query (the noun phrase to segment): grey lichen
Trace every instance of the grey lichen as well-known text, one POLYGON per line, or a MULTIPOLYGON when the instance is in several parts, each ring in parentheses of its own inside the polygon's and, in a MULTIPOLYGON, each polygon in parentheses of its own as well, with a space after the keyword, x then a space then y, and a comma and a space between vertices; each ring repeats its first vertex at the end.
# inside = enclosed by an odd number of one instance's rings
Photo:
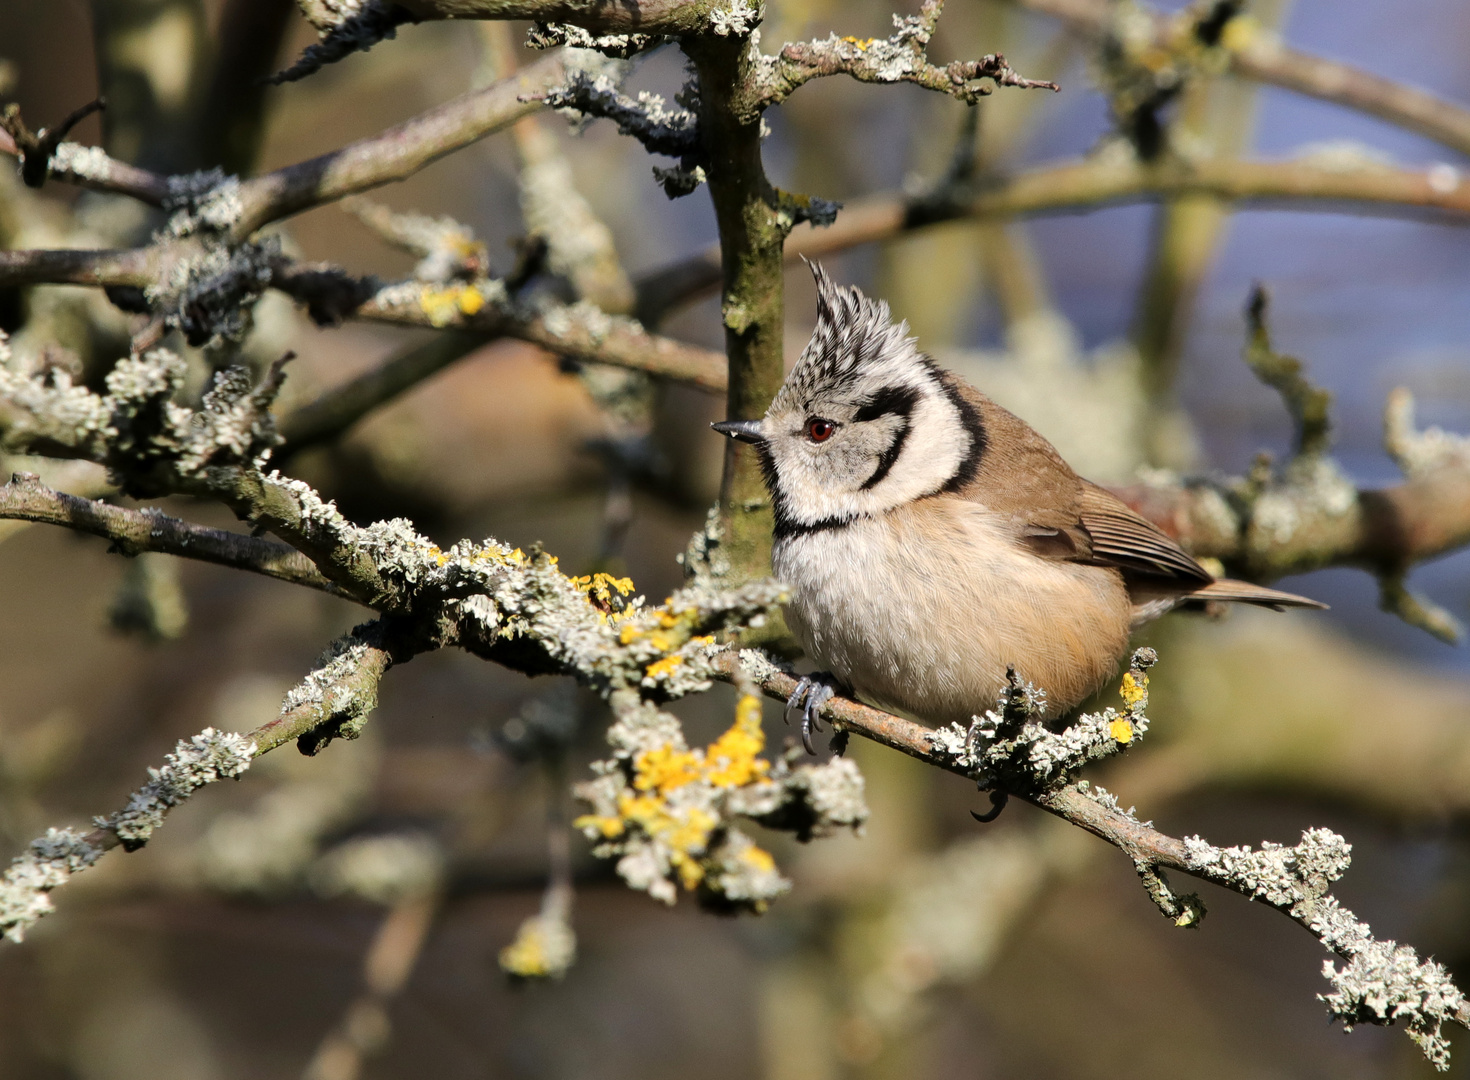
POLYGON ((669 108, 663 96, 642 90, 634 97, 623 94, 606 75, 592 75, 578 71, 569 73, 566 83, 549 91, 544 99, 548 107, 577 114, 585 114, 614 120, 621 134, 635 137, 651 152, 678 157, 697 148, 697 118, 686 108, 669 108))
POLYGON ((217 731, 210 727, 186 741, 181 739, 163 766, 149 769, 150 781, 133 793, 124 809, 108 816, 94 818, 96 826, 114 832, 128 851, 144 845, 169 811, 187 798, 198 788, 222 779, 237 777, 247 770, 256 751, 256 744, 242 735, 217 731))
POLYGON ((398 26, 417 21, 410 11, 388 0, 303 0, 301 6, 322 37, 320 41, 307 47, 297 62, 266 80, 275 84, 299 80, 358 51, 366 51, 379 42, 394 38, 398 26))
POLYGON ((1399 387, 1390 393, 1385 403, 1383 444, 1385 450, 1399 467, 1406 478, 1413 479, 1425 476, 1443 468, 1470 468, 1470 437, 1450 433, 1436 426, 1419 431, 1415 422, 1415 404, 1413 396, 1406 388, 1399 387))
POLYGON ((581 27, 566 23, 546 22, 534 22, 528 32, 526 44, 531 48, 542 50, 563 46, 571 50, 590 50, 612 58, 625 59, 663 44, 668 39, 662 36, 632 33, 622 34, 595 35, 581 27))
POLYGON ((1268 842, 1255 851, 1248 847, 1217 848, 1196 836, 1184 839, 1189 868, 1201 876, 1263 900, 1289 914, 1316 935, 1325 947, 1347 961, 1343 968, 1324 961, 1323 975, 1334 985, 1332 994, 1319 995, 1333 1018, 1341 1020, 1348 1029, 1359 1023, 1391 1025, 1401 1022, 1435 1068, 1443 1072, 1449 1064, 1449 1045, 1442 1033, 1442 1024, 1459 1021, 1468 1003, 1443 966, 1431 960, 1421 960, 1412 948, 1373 938, 1370 928, 1342 906, 1327 890, 1349 867, 1351 847, 1342 837, 1324 828, 1306 830, 1294 848, 1268 842))
POLYGON ((634 98, 622 93, 611 76, 601 72, 569 71, 566 83, 546 93, 545 103, 580 123, 586 117, 603 117, 615 122, 620 133, 637 138, 649 152, 680 159, 677 169, 655 168, 655 175, 671 199, 690 193, 704 178, 704 162, 695 107, 697 90, 691 83, 676 97, 679 108, 670 108, 662 96, 641 90, 634 98))
MULTIPOLYGON (((281 254, 280 240, 274 236, 233 245, 216 238, 207 239, 197 252, 182 253, 171 265, 166 275, 148 286, 143 293, 151 309, 163 317, 166 327, 180 330, 190 345, 216 347, 225 342, 240 342, 251 328, 252 307, 272 282, 281 254)), ((227 200, 219 210, 226 218, 231 211, 227 200)), ((198 224, 200 219, 190 216, 187 220, 191 227, 198 224)))
POLYGON ((936 730, 928 737, 937 756, 953 767, 961 768, 974 777, 982 790, 1041 793, 1058 788, 1087 763, 1112 755, 1147 732, 1147 670, 1158 661, 1153 649, 1142 648, 1134 653, 1121 690, 1125 705, 1123 712, 1110 707, 1099 713, 1082 714, 1062 731, 1053 732, 1041 722, 1046 706, 1044 692, 1009 671, 1010 684, 998 700, 996 709, 975 718, 968 730, 957 724, 936 730))
POLYGON ((708 13, 709 30, 717 36, 727 36, 744 37, 749 36, 761 22, 762 14, 759 6, 753 5, 746 0, 727 0, 726 4, 713 6, 708 13))
POLYGON ((51 175, 60 178, 95 184, 107 184, 113 177, 113 160, 101 147, 89 146, 71 142, 62 142, 51 155, 49 169, 51 175))
POLYGON ((347 724, 342 737, 353 738, 360 734, 361 722, 376 704, 375 695, 365 701, 350 684, 350 677, 361 667, 369 645, 354 633, 336 640, 318 660, 312 671, 285 695, 279 711, 282 715, 308 705, 320 705, 330 715, 343 717, 347 724))
POLYGON ((19 364, 0 365, 0 404, 10 415, 6 442, 17 447, 57 447, 107 466, 117 484, 131 494, 150 495, 205 483, 208 470, 222 466, 254 466, 278 441, 269 409, 283 382, 285 357, 272 366, 258 385, 252 386, 243 368, 221 371, 197 412, 174 402, 186 374, 185 362, 175 353, 162 348, 120 360, 108 375, 101 396, 73 383, 65 370, 53 368, 29 373, 16 370, 19 364))
POLYGON ((48 893, 69 881, 72 875, 93 865, 104 852, 74 830, 50 828, 45 835, 32 841, 26 852, 16 857, 0 881, 0 932, 11 941, 20 942, 32 925, 54 909, 48 893))
POLYGON ((243 213, 239 180, 216 167, 188 174, 169 176, 168 181, 168 196, 163 207, 172 214, 164 230, 166 235, 179 238, 202 233, 225 233, 235 226, 243 213))

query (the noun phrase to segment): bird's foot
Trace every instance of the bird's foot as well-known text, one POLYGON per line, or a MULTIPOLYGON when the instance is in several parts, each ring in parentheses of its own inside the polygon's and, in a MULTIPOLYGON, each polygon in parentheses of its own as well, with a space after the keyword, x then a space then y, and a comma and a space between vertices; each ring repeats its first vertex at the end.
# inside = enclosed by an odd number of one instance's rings
POLYGON ((816 755, 811 736, 814 730, 820 730, 817 711, 836 694, 838 684, 830 673, 815 673, 801 678, 787 702, 784 717, 786 722, 790 724, 793 713, 800 712, 802 741, 807 753, 816 755))

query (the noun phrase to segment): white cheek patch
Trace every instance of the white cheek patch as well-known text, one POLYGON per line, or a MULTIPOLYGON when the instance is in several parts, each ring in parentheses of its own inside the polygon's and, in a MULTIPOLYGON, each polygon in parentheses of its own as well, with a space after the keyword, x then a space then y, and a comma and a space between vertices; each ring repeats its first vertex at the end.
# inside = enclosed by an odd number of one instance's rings
POLYGON ((910 429, 902 450, 885 477, 869 490, 855 493, 863 504, 862 512, 875 514, 939 491, 955 476, 970 451, 972 436, 966 429, 958 409, 938 385, 934 385, 917 402, 909 418, 910 429))
POLYGON ((920 395, 907 417, 896 415, 858 425, 868 431, 851 429, 841 434, 868 437, 824 448, 810 443, 801 435, 779 434, 772 438, 770 450, 775 459, 783 513, 792 522, 807 525, 877 514, 939 491, 956 475, 970 451, 972 438, 957 408, 936 380, 925 378, 919 385, 920 395), (902 446, 884 475, 868 489, 863 487, 881 467, 883 454, 902 438, 902 446))

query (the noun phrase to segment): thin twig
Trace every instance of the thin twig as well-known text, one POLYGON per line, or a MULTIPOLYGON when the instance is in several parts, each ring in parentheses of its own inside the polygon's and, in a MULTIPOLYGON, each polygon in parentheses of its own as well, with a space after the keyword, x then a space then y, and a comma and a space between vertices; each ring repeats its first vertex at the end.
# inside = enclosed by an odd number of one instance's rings
POLYGON ((266 224, 298 212, 407 177, 432 162, 509 125, 541 107, 539 98, 565 77, 560 54, 544 58, 484 88, 472 91, 381 133, 316 158, 287 167, 240 184, 240 213, 231 230, 231 237, 241 240, 266 224))
MULTIPOLYGON (((1470 110, 1425 92, 1356 67, 1298 51, 1280 43, 1275 36, 1252 26, 1226 48, 1230 72, 1373 115, 1428 137, 1462 154, 1470 154, 1470 110)), ((1013 0, 1022 7, 1060 19, 1094 38, 1107 32, 1110 21, 1110 5, 1093 0, 1013 0)), ((1169 16, 1154 14, 1155 42, 1167 48, 1169 16)))

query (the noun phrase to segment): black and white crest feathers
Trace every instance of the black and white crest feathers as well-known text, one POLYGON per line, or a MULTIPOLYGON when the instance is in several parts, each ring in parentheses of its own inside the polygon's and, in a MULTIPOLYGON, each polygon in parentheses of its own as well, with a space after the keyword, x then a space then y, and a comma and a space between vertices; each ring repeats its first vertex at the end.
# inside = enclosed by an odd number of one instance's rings
POLYGON ((838 285, 817 262, 809 262, 817 287, 817 320, 813 335, 783 386, 782 394, 792 404, 805 401, 819 391, 862 377, 876 377, 873 382, 882 382, 882 368, 893 366, 895 375, 914 364, 929 369, 931 362, 920 353, 905 321, 894 323, 888 303, 866 297, 857 287, 838 285))

